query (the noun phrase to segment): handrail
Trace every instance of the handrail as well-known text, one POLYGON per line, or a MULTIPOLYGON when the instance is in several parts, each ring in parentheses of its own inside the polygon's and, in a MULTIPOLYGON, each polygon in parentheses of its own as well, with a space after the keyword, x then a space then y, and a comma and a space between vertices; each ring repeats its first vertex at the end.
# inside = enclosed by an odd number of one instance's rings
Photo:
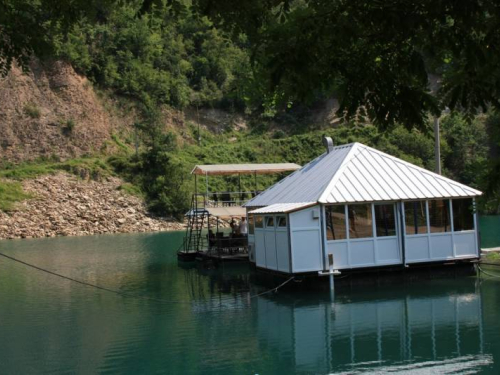
POLYGON ((213 207, 236 206, 240 206, 242 205, 257 195, 261 191, 243 191, 239 192, 219 192, 199 193, 194 193, 193 197, 198 203, 203 205, 203 207, 213 207))

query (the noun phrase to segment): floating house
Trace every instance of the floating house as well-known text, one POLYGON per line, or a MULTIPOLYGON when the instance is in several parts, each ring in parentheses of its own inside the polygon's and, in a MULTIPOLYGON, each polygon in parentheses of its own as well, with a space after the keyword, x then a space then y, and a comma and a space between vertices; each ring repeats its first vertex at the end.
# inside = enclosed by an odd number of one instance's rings
POLYGON ((249 226, 249 258, 259 268, 290 274, 313 273, 326 273, 329 269, 329 260, 332 253, 335 270, 344 270, 398 266, 409 266, 428 263, 473 260, 479 258, 479 247, 475 198, 482 192, 362 144, 356 143, 333 147, 331 139, 325 138, 326 152, 246 203, 249 226))

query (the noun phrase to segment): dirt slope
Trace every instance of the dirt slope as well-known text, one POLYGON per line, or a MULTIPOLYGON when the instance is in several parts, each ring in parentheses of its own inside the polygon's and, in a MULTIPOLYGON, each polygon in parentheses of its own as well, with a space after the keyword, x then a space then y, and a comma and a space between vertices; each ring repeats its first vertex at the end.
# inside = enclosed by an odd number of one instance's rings
POLYGON ((29 73, 23 73, 18 67, 13 67, 8 76, 0 79, 0 160, 18 161, 35 159, 42 156, 46 157, 55 156, 65 159, 102 150, 119 121, 106 110, 87 79, 77 74, 70 65, 63 62, 54 62, 49 65, 34 62, 29 73))

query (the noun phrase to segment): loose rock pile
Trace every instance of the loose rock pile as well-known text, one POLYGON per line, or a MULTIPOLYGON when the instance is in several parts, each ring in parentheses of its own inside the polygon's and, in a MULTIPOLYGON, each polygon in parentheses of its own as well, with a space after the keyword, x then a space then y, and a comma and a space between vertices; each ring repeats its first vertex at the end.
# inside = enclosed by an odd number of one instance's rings
POLYGON ((147 232, 184 229, 184 224, 164 218, 155 218, 148 216, 143 201, 138 197, 132 196, 123 192, 118 189, 122 182, 119 178, 109 178, 101 182, 91 181, 87 182, 79 180, 75 177, 63 173, 57 175, 45 176, 23 182, 24 190, 32 194, 34 198, 19 204, 16 210, 8 213, 0 211, 0 239, 51 237, 58 236, 73 236, 112 233, 147 232))

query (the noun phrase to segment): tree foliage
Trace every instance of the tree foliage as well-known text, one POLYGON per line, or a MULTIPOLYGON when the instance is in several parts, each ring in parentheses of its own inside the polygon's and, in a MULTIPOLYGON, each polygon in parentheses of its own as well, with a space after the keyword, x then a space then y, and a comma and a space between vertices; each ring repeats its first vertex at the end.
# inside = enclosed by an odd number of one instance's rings
POLYGON ((91 23, 84 20, 75 25, 64 42, 57 46, 59 56, 72 62, 77 69, 103 87, 112 88, 116 93, 136 99, 143 103, 167 104, 181 109, 188 105, 211 106, 221 106, 241 108, 244 104, 244 87, 250 73, 248 53, 242 48, 245 43, 244 37, 234 42, 216 29, 206 18, 195 17, 189 13, 172 16, 168 8, 155 8, 150 12, 139 16, 141 3, 118 6, 111 10, 103 22, 91 23))
POLYGON ((463 110, 470 118, 479 110, 486 110, 489 105, 500 108, 500 4, 494 0, 427 0, 421 1, 379 0, 244 0, 236 2, 227 0, 195 0, 194 5, 198 11, 208 15, 216 24, 229 30, 247 33, 254 49, 253 56, 268 85, 268 90, 285 102, 311 100, 321 96, 336 94, 341 102, 339 113, 348 117, 365 115, 381 126, 398 123, 408 126, 425 126, 426 116, 430 113, 437 115, 445 107, 463 110), (433 95, 429 74, 437 74, 442 78, 437 93, 433 95))

